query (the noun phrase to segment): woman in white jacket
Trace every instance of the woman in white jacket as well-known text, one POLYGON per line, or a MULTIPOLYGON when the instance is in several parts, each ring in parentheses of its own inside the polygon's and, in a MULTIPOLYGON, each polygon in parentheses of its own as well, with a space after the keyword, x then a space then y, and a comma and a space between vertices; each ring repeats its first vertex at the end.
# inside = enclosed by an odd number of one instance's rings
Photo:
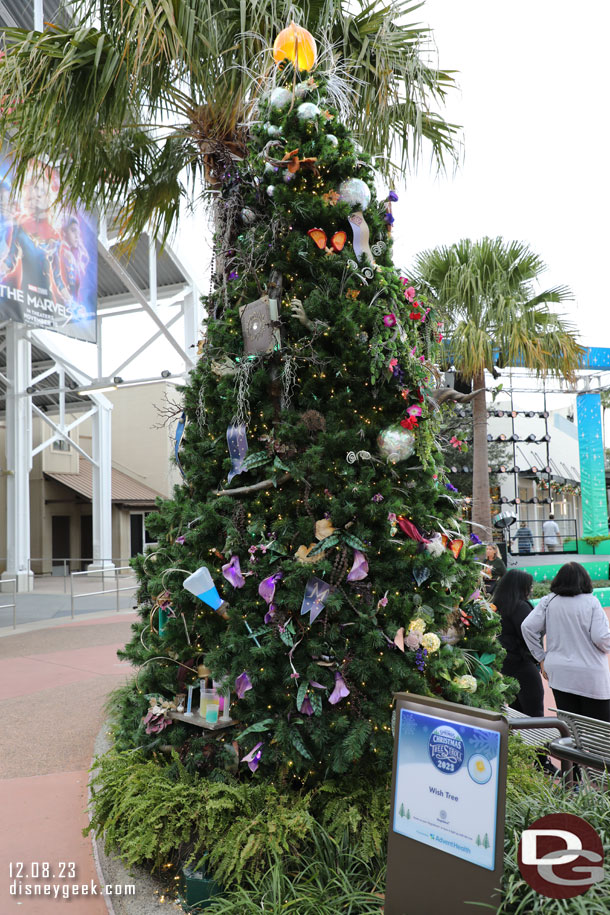
POLYGON ((549 681, 558 708, 596 719, 610 722, 610 669, 608 661, 610 650, 610 626, 606 615, 597 598, 593 596, 591 579, 583 566, 574 561, 563 565, 551 583, 551 593, 543 598, 522 623, 521 631, 531 653, 540 664, 542 676, 549 681), (546 652, 543 646, 543 637, 546 633, 546 652))

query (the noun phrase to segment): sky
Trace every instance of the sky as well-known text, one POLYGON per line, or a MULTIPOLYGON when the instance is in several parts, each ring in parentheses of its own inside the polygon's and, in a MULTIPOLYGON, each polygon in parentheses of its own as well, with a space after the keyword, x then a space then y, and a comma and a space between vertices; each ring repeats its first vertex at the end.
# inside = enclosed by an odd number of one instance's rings
POLYGON ((455 174, 435 176, 424 161, 415 175, 407 175, 399 203, 395 204, 395 262, 406 268, 418 251, 468 237, 498 236, 527 242, 549 267, 542 279, 545 287, 566 284, 573 290, 575 301, 560 307, 580 327, 583 344, 610 346, 610 309, 605 305, 608 246, 607 213, 610 201, 609 139, 606 60, 610 17, 609 5, 599 0, 583 0, 577 5, 561 0, 429 0, 413 15, 434 29, 440 67, 457 71, 458 91, 453 92, 444 112, 447 120, 463 125, 463 159, 455 174))
MULTIPOLYGON (((394 206, 395 262, 406 271, 419 251, 466 237, 500 236, 527 242, 549 267, 542 279, 544 286, 569 285, 575 300, 560 307, 581 330, 581 343, 610 347, 610 309, 606 304, 606 274, 608 247, 607 213, 610 202, 609 138, 606 65, 610 10, 604 0, 582 0, 577 6, 562 0, 429 0, 406 19, 433 27, 439 66, 455 71, 458 88, 451 93, 443 113, 448 121, 463 125, 463 152, 458 168, 440 176, 429 164, 429 150, 425 150, 418 168, 396 185, 401 198, 394 206)), ((184 222, 173 246, 204 292, 209 278, 211 238, 201 208, 184 222)), ((163 367, 180 368, 178 359, 166 343, 125 372, 125 377, 143 377, 163 367)), ((105 372, 118 364, 131 336, 122 321, 108 327, 105 372)), ((80 345, 86 361, 91 364, 90 346, 80 345)), ((142 322, 140 335, 153 326, 142 322)))

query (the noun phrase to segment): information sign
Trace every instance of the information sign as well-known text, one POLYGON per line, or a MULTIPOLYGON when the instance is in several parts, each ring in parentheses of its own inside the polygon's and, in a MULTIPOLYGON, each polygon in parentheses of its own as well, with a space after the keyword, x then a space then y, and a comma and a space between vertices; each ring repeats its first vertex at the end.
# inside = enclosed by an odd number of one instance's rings
POLYGON ((500 733, 488 729, 457 723, 448 724, 446 719, 401 708, 399 722, 398 757, 395 790, 393 828, 396 832, 491 870, 494 866, 500 733))
POLYGON ((396 695, 395 739, 386 889, 384 915, 431 915, 451 911, 452 915, 472 915, 474 905, 493 906, 498 903, 503 867, 503 853, 508 723, 501 713, 464 706, 434 698, 402 693, 396 695))

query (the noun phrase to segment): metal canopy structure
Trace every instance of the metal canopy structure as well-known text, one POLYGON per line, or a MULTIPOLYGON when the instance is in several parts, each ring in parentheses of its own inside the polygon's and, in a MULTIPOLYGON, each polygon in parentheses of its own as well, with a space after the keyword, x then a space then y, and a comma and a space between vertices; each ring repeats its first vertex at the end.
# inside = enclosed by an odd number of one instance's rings
MULTIPOLYGON (((128 259, 109 238, 103 223, 98 246, 100 268, 98 275, 98 344, 92 347, 91 370, 86 372, 74 365, 37 330, 12 322, 0 326, 0 415, 6 422, 7 562, 3 578, 16 579, 18 591, 33 590, 33 575, 30 568, 30 531, 29 476, 35 455, 62 438, 92 465, 92 486, 93 568, 112 567, 111 490, 111 402, 98 390, 114 379, 154 341, 161 337, 181 355, 185 374, 194 366, 200 319, 199 294, 193 281, 168 247, 161 250, 155 241, 143 235, 128 259), (105 378, 101 373, 104 350, 103 322, 105 317, 116 317, 140 312, 150 319, 152 334, 141 343, 105 378), (92 455, 88 454, 70 438, 71 430, 89 418, 92 423, 92 455), (50 437, 34 448, 32 442, 32 422, 35 415, 50 428, 50 437), (157 312, 158 302, 171 299, 177 313, 165 324, 157 312), (180 318, 184 319, 184 336, 179 340, 171 328, 180 318)), ((159 380, 158 376, 143 381, 159 380)))
MULTIPOLYGON (((59 334, 44 333, 13 321, 0 324, 0 418, 6 423, 6 465, 1 474, 6 480, 7 521, 7 567, 1 578, 16 579, 18 591, 33 589, 33 577, 30 567, 30 514, 29 477, 33 459, 39 452, 63 438, 91 465, 92 489, 93 567, 102 568, 112 565, 111 496, 111 404, 101 391, 108 383, 115 387, 122 382, 120 375, 151 345, 161 339, 179 355, 183 368, 179 377, 190 371, 196 359, 201 313, 198 288, 169 245, 163 246, 144 233, 132 250, 126 253, 119 243, 116 221, 102 214, 99 221, 98 254, 97 345, 89 344, 92 353, 86 370, 72 363, 62 351, 59 334), (151 328, 147 338, 136 337, 132 350, 105 376, 101 373, 104 357, 112 354, 111 341, 105 341, 104 319, 137 314, 146 316, 151 328), (89 418, 92 424, 92 455, 88 454, 69 438, 70 431, 89 418), (33 416, 38 417, 51 431, 50 437, 34 449, 32 442, 33 416), (169 320, 162 320, 159 304, 172 305, 174 312, 169 320), (181 339, 175 332, 182 321, 181 339)), ((0 27, 18 27, 42 31, 46 22, 68 24, 70 4, 60 0, 0 0, 0 27)), ((160 380, 158 375, 130 384, 160 380)))

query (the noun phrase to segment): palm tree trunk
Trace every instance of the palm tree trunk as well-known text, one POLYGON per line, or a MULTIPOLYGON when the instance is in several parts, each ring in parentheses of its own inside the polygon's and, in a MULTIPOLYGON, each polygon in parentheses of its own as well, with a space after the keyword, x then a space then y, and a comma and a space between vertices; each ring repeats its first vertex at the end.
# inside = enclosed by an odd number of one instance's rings
POLYGON ((489 485, 487 426, 487 414, 484 370, 474 375, 473 384, 474 389, 483 388, 480 392, 475 395, 473 402, 473 505, 472 518, 474 526, 473 531, 482 539, 491 541, 492 537, 490 492, 489 485))

